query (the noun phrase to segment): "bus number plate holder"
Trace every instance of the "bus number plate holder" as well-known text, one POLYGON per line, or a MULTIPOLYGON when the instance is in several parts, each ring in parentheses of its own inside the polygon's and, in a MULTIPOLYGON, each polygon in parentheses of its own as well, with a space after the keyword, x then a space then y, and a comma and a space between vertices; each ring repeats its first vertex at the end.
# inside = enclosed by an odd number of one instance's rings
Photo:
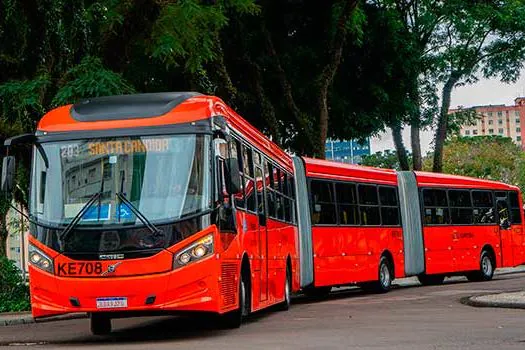
POLYGON ((108 297, 106 298, 98 298, 96 299, 96 303, 97 309, 110 309, 121 308, 125 308, 128 306, 127 299, 126 297, 108 297))

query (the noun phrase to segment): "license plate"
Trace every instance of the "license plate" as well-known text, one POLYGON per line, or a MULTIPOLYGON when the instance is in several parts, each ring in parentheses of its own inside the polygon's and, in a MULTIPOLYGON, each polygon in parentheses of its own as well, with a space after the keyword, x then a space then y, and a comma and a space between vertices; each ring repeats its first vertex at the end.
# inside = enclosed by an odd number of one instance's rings
POLYGON ((98 309, 108 309, 121 308, 125 308, 128 306, 127 303, 127 298, 125 297, 110 297, 106 298, 97 298, 96 301, 96 305, 98 309))

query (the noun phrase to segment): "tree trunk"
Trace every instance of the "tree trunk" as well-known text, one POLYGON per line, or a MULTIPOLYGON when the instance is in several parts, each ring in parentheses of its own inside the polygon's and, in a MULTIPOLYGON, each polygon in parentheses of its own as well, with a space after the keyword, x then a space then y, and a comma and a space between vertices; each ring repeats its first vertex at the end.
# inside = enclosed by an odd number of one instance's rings
POLYGON ((400 169, 404 171, 410 170, 407 153, 406 149, 403 142, 401 124, 398 124, 391 126, 392 133, 397 156, 400 164, 400 169))
POLYGON ((328 104, 328 91, 332 83, 338 68, 341 62, 344 44, 346 40, 347 30, 347 23, 357 4, 357 0, 347 0, 338 21, 336 32, 329 49, 329 61, 321 73, 319 79, 319 92, 318 96, 319 116, 319 143, 317 147, 317 155, 324 160, 325 157, 325 143, 327 138, 329 117, 328 104))
POLYGON ((421 152, 420 133, 420 125, 419 120, 413 120, 411 124, 411 142, 413 162, 413 170, 418 171, 422 170, 422 156, 421 152))
POLYGON ((459 75, 454 71, 450 76, 445 84, 443 89, 440 113, 438 119, 438 123, 436 132, 435 137, 435 144, 433 164, 433 172, 442 172, 443 160, 443 149, 447 134, 448 120, 448 113, 450 105, 451 99, 451 94, 455 84, 456 84, 459 79, 459 75))

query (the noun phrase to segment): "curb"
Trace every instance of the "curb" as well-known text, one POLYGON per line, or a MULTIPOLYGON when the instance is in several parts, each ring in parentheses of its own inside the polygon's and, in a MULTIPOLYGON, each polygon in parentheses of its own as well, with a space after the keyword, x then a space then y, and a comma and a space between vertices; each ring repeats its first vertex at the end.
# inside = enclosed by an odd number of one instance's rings
POLYGON ((476 299, 476 298, 486 296, 494 296, 516 292, 520 292, 523 290, 517 290, 515 291, 510 291, 499 293, 486 294, 482 294, 471 296, 464 297, 460 299, 461 304, 473 307, 488 308, 497 308, 520 309, 525 309, 525 300, 522 302, 512 302, 492 300, 493 301, 485 301, 476 299))
POLYGON ((10 314, 11 317, 3 318, 0 313, 0 327, 5 326, 10 326, 26 324, 41 323, 69 320, 86 318, 89 316, 85 313, 76 313, 61 315, 53 316, 44 318, 40 318, 36 320, 29 314, 22 313, 20 314, 10 314))

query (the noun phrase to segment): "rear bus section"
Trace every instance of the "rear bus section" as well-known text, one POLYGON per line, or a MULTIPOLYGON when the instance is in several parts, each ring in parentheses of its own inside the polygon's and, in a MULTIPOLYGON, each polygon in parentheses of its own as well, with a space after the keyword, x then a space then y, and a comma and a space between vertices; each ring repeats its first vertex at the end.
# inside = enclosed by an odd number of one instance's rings
POLYGON ((525 248, 523 240, 523 215, 521 195, 517 187, 496 182, 458 176, 424 173, 416 173, 421 205, 423 228, 423 240, 425 244, 425 273, 419 277, 423 284, 440 283, 446 275, 466 275, 471 281, 490 280, 496 268, 501 267, 516 266, 523 263, 525 248))

